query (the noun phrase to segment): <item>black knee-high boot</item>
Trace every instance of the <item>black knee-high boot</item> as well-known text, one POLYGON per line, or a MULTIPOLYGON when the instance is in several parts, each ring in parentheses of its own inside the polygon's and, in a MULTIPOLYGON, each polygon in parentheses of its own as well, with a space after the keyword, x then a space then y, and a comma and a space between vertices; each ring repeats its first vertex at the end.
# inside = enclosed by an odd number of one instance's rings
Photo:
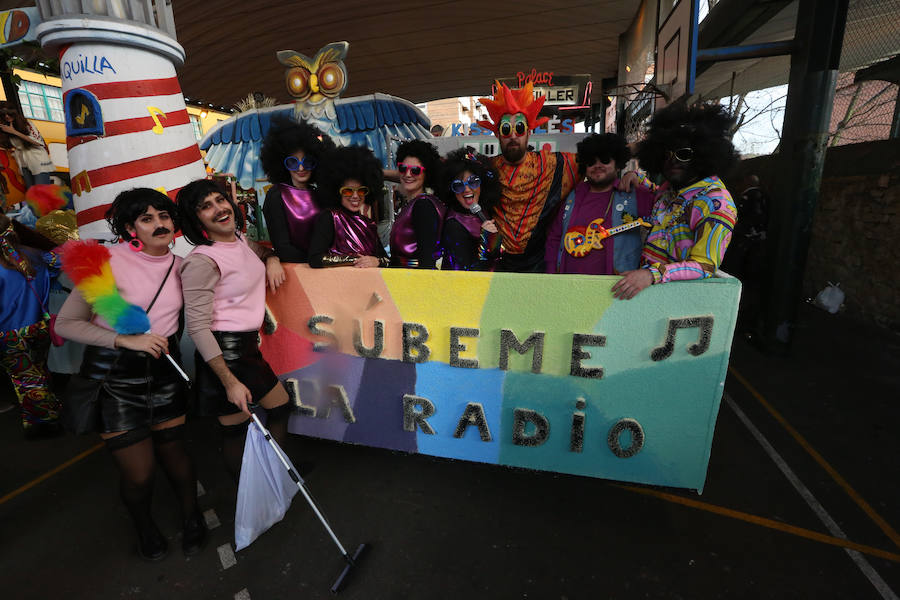
POLYGON ((142 558, 153 561, 160 560, 166 556, 168 551, 167 543, 152 518, 151 509, 155 463, 153 448, 149 429, 138 429, 106 440, 106 445, 116 462, 121 474, 120 487, 121 496, 132 518, 139 537, 138 551, 142 558))
POLYGON ((250 420, 233 425, 220 425, 222 436, 222 454, 226 468, 236 484, 238 484, 240 479, 240 474, 247 429, 250 420))
MULTIPOLYGON (((266 426, 273 438, 287 454, 288 450, 285 446, 287 441, 287 427, 290 415, 293 409, 289 402, 282 405, 267 410, 267 419, 266 426)), ((304 460, 291 460, 301 476, 306 476, 314 470, 314 463, 304 460)))
POLYGON ((182 548, 185 556, 191 556, 200 552, 205 544, 207 531, 204 520, 197 503, 197 479, 193 462, 185 450, 184 437, 184 425, 177 426, 153 431, 152 435, 157 459, 162 466, 179 500, 182 512, 183 529, 182 548))
POLYGON ((266 426, 276 443, 283 447, 287 436, 287 427, 290 414, 293 408, 289 402, 270 409, 266 409, 266 426))

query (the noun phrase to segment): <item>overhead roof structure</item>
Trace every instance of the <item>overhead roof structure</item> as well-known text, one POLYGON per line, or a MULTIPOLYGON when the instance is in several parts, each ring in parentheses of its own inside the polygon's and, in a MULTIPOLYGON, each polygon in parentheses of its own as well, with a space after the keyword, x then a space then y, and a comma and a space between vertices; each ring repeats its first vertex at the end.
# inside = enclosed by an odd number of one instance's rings
POLYGON ((270 0, 218 0, 214 3, 185 0, 173 0, 177 38, 186 51, 186 63, 178 72, 185 95, 228 107, 257 90, 282 102, 290 101, 284 82, 285 68, 276 60, 276 51, 290 49, 310 56, 327 43, 344 40, 350 42, 347 63, 349 86, 343 97, 385 92, 417 103, 449 97, 488 94, 494 78, 515 76, 518 71, 551 71, 563 75, 589 73, 595 81, 616 74, 618 36, 632 21, 640 0, 547 0, 487 1, 396 0, 381 3, 368 0, 342 0, 307 2, 278 2, 270 0))
MULTIPOLYGON (((551 71, 560 75, 589 73, 595 82, 616 75, 618 64, 618 38, 635 19, 641 0, 528 0, 487 2, 472 0, 397 0, 389 2, 354 0, 283 2, 272 0, 218 0, 213 3, 194 0, 172 0, 178 42, 186 49, 186 63, 178 71, 183 92, 191 99, 229 108, 252 92, 260 92, 281 102, 291 101, 284 83, 285 68, 275 59, 277 50, 294 50, 310 56, 327 43, 344 40, 351 44, 346 60, 350 81, 344 97, 384 92, 415 102, 488 93, 493 79, 515 76, 519 71, 551 71)), ((700 27, 700 48, 792 39, 798 0, 718 0, 700 27)), ((856 70, 900 51, 896 0, 853 0, 850 4, 840 70, 856 70)), ((695 93, 707 98, 739 93, 786 83, 790 58, 785 56, 701 65, 695 93)), ((31 4, 28 0, 0 0, 0 10, 31 4)), ((598 102, 603 89, 594 85, 594 102, 598 102)))
MULTIPOLYGON (((793 39, 799 4, 797 0, 720 0, 700 27, 700 48, 740 44, 759 44, 793 39)), ((900 3, 895 0, 852 0, 849 6, 840 63, 840 71, 854 71, 900 53, 900 3)), ((721 97, 762 89, 787 83, 790 69, 790 56, 782 56, 714 63, 698 75, 695 89, 697 94, 707 98, 721 97)))

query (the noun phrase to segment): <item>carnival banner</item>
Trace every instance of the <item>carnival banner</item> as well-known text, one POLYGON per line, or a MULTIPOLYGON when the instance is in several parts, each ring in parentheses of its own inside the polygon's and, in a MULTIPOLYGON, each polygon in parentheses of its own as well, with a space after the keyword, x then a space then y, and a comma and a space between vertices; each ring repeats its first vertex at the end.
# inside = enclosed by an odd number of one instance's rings
POLYGON ((288 428, 292 433, 436 456, 698 490, 702 491, 727 368, 740 291, 739 280, 728 278, 651 286, 629 302, 614 299, 610 290, 618 277, 457 272, 405 269, 312 269, 305 265, 286 265, 287 283, 267 299, 268 321, 260 340, 263 354, 287 386, 295 409, 288 428))
POLYGON ((34 6, 0 11, 0 49, 23 43, 36 40, 36 28, 41 22, 41 17, 38 9, 34 6))

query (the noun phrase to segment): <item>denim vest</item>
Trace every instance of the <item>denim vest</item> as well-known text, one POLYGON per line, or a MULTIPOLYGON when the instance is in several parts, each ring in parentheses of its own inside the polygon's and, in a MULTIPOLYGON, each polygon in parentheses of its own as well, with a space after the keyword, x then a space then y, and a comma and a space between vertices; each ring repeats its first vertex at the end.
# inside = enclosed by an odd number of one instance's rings
MULTIPOLYGON (((642 249, 641 228, 637 227, 613 237, 613 265, 616 272, 620 273, 638 268, 642 249)), ((612 227, 623 225, 623 213, 630 213, 636 220, 638 216, 635 189, 629 192, 615 190, 611 200, 613 204, 612 217, 612 227)))

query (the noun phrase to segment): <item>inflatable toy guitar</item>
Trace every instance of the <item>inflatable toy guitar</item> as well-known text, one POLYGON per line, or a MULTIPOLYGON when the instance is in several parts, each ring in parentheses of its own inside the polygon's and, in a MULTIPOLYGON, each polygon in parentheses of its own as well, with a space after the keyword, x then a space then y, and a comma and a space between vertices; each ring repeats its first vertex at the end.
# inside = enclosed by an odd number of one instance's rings
POLYGON ((648 227, 652 226, 641 218, 607 229, 602 226, 604 218, 598 218, 589 223, 587 227, 574 227, 567 232, 564 239, 564 247, 569 254, 578 257, 586 256, 592 249, 603 249, 602 240, 612 236, 641 226, 648 227))

